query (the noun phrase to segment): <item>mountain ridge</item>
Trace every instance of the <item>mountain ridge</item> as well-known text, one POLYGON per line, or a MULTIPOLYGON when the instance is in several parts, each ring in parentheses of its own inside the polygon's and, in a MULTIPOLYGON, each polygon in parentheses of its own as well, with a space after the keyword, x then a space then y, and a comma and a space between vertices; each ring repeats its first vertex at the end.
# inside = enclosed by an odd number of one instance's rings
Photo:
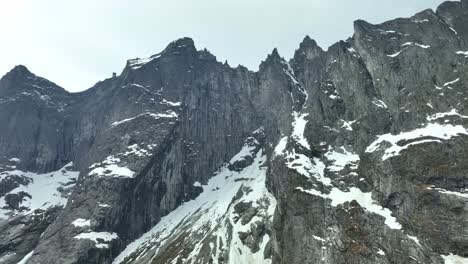
MULTIPOLYGON (((129 60, 120 75, 107 79, 80 93, 47 92, 35 87, 42 79, 26 87, 39 94, 23 94, 3 77, 0 81, 0 120, 9 126, 0 132, 0 192, 2 200, 0 227, 5 236, 0 238, 0 263, 16 263, 22 259, 28 263, 174 263, 258 263, 446 263, 466 260, 468 235, 466 231, 467 207, 466 150, 468 143, 467 62, 463 52, 468 50, 465 18, 468 14, 468 1, 443 3, 435 12, 426 10, 412 17, 393 20, 376 25, 357 20, 353 37, 336 43, 325 51, 306 35, 289 62, 282 58, 276 48, 262 61, 256 73, 242 66, 230 68, 206 50, 196 50, 193 40, 184 38, 172 42, 160 53, 145 59, 129 60), (40 208, 33 207, 35 185, 47 172, 58 176, 53 192, 73 184, 71 193, 59 192, 68 202, 64 205, 51 202, 40 208), (58 179, 72 169, 80 175, 69 183, 58 179), (18 91, 13 97, 2 90, 18 91), (27 224, 27 228, 20 228, 20 222, 27 224)), ((19 66, 15 71, 28 73, 27 67, 19 66)))

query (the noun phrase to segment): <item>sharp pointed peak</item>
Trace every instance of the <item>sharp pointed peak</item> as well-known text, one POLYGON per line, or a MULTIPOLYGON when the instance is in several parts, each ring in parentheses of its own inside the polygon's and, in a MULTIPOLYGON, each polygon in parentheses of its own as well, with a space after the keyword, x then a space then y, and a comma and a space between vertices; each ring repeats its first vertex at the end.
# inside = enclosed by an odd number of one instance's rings
POLYGON ((323 50, 314 39, 311 38, 307 35, 306 35, 303 40, 300 44, 300 45, 299 49, 303 50, 305 49, 309 49, 323 51, 323 50))
POLYGON ((17 65, 11 69, 9 73, 12 74, 17 75, 15 76, 22 75, 33 75, 26 66, 19 64, 21 65, 17 65))
POLYGON ((267 55, 266 59, 260 63, 260 69, 264 68, 267 65, 271 65, 280 64, 286 62, 280 55, 277 48, 274 48, 271 53, 267 55))
POLYGON ((29 70, 26 66, 22 65, 17 65, 10 70, 6 75, 1 78, 1 80, 7 80, 8 85, 10 90, 17 92, 27 89, 41 89, 41 91, 49 95, 51 91, 55 91, 68 93, 65 89, 50 81, 49 80, 36 75, 29 70))
POLYGON ((14 67, 7 73, 3 76, 5 78, 14 79, 18 80, 27 78, 28 77, 34 77, 35 75, 31 72, 29 70, 26 66, 22 65, 17 65, 14 67))
POLYGON ((193 39, 187 37, 183 37, 169 43, 163 51, 147 58, 139 58, 139 57, 132 59, 127 60, 126 68, 132 69, 134 70, 142 68, 145 65, 160 57, 168 54, 179 53, 185 53, 185 51, 196 52, 196 50, 193 39))
POLYGON ((300 59, 306 58, 310 60, 320 56, 324 53, 324 50, 318 45, 316 41, 311 38, 310 38, 307 34, 301 43, 300 43, 299 47, 295 52, 294 57, 293 57, 295 61, 302 60, 300 59))
POLYGON ((361 19, 358 19, 353 22, 354 30, 356 31, 369 28, 370 27, 374 27, 374 25, 366 21, 361 19))
POLYGON ((280 56, 277 48, 275 47, 272 51, 270 55, 269 56, 276 58, 282 59, 281 58, 281 56, 280 56))
POLYGON ((195 50, 195 45, 193 39, 188 37, 183 37, 173 41, 168 45, 166 49, 173 48, 194 48, 195 50))
POLYGON ((211 53, 207 48, 203 48, 205 49, 199 51, 199 56, 197 56, 201 59, 205 60, 209 60, 216 61, 216 56, 211 53))
POLYGON ((318 47, 318 46, 317 42, 308 35, 306 35, 300 45, 302 47, 318 47))
POLYGON ((277 48, 274 48, 270 54, 268 54, 266 60, 265 58, 265 62, 272 61, 282 61, 283 59, 280 55, 277 48))

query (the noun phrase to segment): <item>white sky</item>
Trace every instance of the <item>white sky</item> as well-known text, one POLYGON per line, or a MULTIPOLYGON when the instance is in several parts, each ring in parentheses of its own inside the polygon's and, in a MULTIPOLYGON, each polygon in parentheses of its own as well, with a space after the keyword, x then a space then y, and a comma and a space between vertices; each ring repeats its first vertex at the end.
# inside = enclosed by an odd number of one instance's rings
POLYGON ((350 37, 353 33, 353 20, 362 19, 372 23, 378 23, 398 17, 407 17, 427 8, 435 9, 443 0, 184 0, 65 0, 0 0, 0 77, 16 65, 23 64, 36 74, 55 82, 70 91, 80 91, 88 88, 98 81, 111 76, 112 72, 121 73, 127 59, 138 57, 146 57, 159 52, 171 41, 184 36, 192 37, 198 49, 207 48, 221 61, 228 60, 231 66, 242 64, 253 70, 257 70, 259 64, 275 46, 283 57, 290 58, 306 34, 314 39, 325 49, 336 41, 350 37))

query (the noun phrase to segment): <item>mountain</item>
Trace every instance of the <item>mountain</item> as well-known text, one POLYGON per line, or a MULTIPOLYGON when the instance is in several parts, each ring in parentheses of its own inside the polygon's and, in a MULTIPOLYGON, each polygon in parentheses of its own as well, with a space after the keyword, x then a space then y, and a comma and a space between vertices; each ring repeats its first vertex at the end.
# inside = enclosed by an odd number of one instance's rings
POLYGON ((359 20, 354 22, 354 37, 334 44, 326 52, 307 36, 288 62, 274 48, 255 73, 242 66, 234 68, 220 62, 208 50, 197 50, 192 39, 184 38, 172 42, 160 53, 147 58, 129 60, 121 74, 100 82, 84 92, 70 93, 53 83, 32 73, 25 66, 17 66, 0 79, 0 199, 0 263, 306 263, 468 263, 468 1, 442 3, 436 11, 425 10, 409 18, 401 18, 375 25, 359 20))

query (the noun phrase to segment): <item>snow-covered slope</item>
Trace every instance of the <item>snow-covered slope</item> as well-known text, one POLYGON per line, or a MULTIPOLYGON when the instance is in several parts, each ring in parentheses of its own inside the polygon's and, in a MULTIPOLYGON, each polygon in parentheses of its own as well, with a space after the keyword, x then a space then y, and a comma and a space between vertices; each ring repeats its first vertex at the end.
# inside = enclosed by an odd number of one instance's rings
POLYGON ((0 219, 7 219, 18 214, 29 214, 33 213, 37 210, 45 210, 54 206, 63 207, 66 203, 68 197, 80 172, 73 171, 73 164, 71 162, 59 170, 52 172, 43 174, 23 171, 19 170, 12 170, 0 172, 0 180, 8 180, 8 178, 17 177, 21 178, 19 186, 0 197, 0 219))
POLYGON ((265 259, 264 252, 270 239, 271 222, 276 203, 274 198, 265 187, 266 163, 266 157, 264 150, 256 139, 249 138, 240 152, 231 159, 230 163, 225 165, 210 179, 206 185, 202 185, 203 191, 196 199, 183 204, 166 216, 154 227, 140 238, 132 243, 115 259, 113 263, 180 263, 233 263, 270 263, 271 259, 265 259), (252 163, 236 171, 228 168, 237 162, 242 162, 248 157, 252 158, 252 163))

